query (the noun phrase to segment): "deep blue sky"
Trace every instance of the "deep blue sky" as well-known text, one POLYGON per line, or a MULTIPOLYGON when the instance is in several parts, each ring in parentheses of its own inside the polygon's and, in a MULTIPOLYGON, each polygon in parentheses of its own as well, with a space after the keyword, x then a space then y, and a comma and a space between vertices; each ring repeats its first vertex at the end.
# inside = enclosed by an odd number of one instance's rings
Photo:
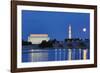
POLYGON ((23 10, 22 13, 22 38, 23 40, 27 40, 29 35, 32 34, 48 34, 51 39, 64 40, 66 38, 68 38, 68 29, 69 23, 72 27, 72 37, 75 38, 80 38, 84 39, 85 38, 89 38, 90 34, 89 36, 90 30, 89 32, 90 28, 89 29, 90 25, 90 14, 88 13, 78 13, 72 12, 74 13, 68 12, 52 12, 48 11, 50 12, 46 11, 37 11, 23 10), (88 30, 85 32, 83 32, 83 28, 85 28, 88 30))

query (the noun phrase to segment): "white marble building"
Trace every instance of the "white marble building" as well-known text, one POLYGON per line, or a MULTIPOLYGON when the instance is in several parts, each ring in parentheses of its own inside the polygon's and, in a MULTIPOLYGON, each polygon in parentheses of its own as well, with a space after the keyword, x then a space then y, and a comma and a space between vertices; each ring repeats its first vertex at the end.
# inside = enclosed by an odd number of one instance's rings
POLYGON ((31 42, 33 44, 40 44, 43 40, 47 41, 51 38, 48 37, 48 34, 30 34, 30 36, 28 38, 28 42, 31 42))

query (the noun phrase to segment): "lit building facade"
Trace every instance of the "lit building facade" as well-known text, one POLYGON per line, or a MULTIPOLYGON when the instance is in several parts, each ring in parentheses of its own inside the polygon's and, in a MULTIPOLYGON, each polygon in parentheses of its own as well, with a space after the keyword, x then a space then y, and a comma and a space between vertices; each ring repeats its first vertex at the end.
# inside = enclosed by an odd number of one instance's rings
POLYGON ((28 42, 31 42, 33 44, 40 44, 43 40, 48 41, 49 41, 50 37, 49 39, 48 34, 30 34, 30 36, 28 38, 28 42))

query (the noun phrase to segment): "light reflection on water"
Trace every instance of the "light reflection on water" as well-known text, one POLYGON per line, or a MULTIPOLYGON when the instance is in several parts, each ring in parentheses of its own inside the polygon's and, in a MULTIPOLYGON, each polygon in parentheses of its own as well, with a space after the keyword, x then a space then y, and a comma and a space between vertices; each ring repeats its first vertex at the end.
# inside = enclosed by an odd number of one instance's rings
MULTIPOLYGON (((47 49, 49 48, 43 49, 31 49, 33 48, 29 49, 29 47, 23 47, 22 54, 22 62, 34 62, 49 61, 60 61, 69 60, 69 50, 67 49, 53 49, 51 48, 47 49)), ((90 53, 89 49, 72 49, 71 52, 71 60, 80 60, 84 59, 84 50, 86 50, 86 59, 90 59, 90 53)))

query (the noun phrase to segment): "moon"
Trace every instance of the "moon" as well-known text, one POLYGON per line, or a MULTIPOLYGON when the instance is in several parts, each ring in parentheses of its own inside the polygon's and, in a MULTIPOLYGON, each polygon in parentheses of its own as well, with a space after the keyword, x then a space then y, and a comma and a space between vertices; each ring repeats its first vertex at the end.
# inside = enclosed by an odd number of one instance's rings
POLYGON ((83 32, 86 32, 86 28, 83 28, 83 32))

